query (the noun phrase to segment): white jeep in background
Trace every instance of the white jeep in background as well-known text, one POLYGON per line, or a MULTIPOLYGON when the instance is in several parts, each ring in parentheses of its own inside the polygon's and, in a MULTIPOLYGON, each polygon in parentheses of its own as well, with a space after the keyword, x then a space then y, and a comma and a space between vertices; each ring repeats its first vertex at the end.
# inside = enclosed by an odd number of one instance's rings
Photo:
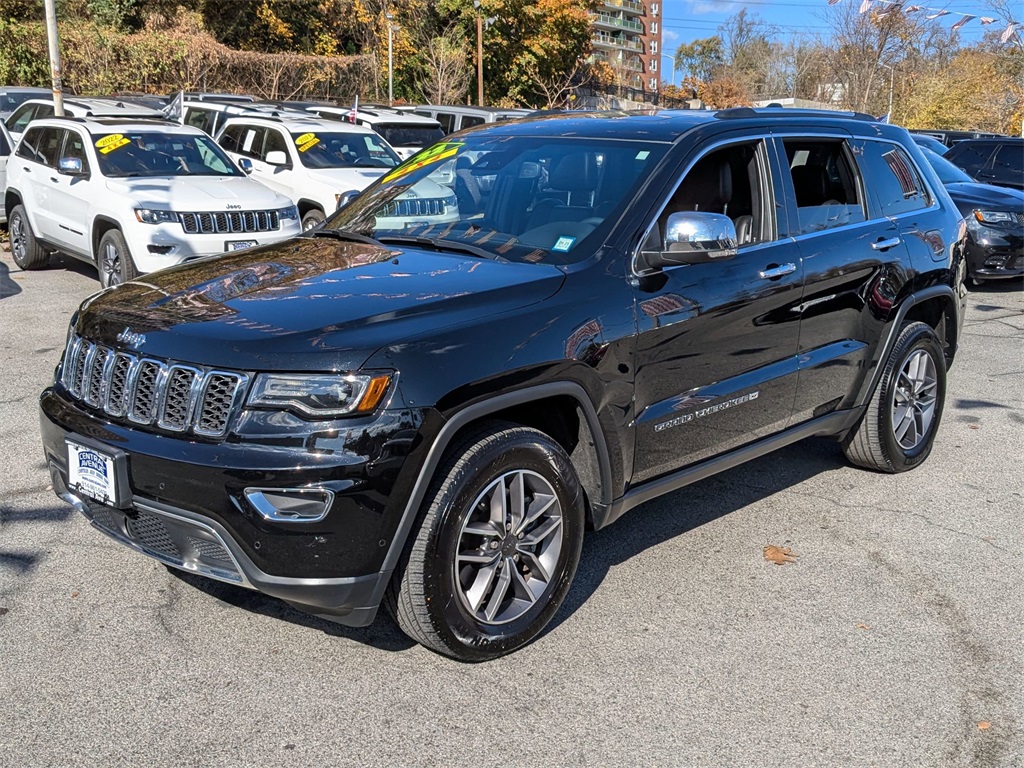
MULTIPOLYGON (((299 209, 304 231, 318 226, 353 192, 359 192, 400 164, 400 158, 381 136, 368 128, 332 120, 290 116, 264 117, 247 115, 229 118, 218 135, 219 144, 234 160, 251 162, 253 178, 291 198, 299 209)), ((446 176, 420 183, 396 198, 395 215, 411 223, 444 223, 458 220, 457 204, 453 186, 444 185, 445 179, 454 179, 449 170, 446 176)))
POLYGON ((51 251, 60 251, 96 265, 103 287, 130 280, 138 275, 195 258, 275 242, 301 233, 297 209, 287 198, 248 178, 209 136, 197 129, 159 120, 109 120, 94 118, 49 118, 32 121, 8 163, 8 183, 4 198, 12 256, 22 269, 37 269, 47 265, 51 251))

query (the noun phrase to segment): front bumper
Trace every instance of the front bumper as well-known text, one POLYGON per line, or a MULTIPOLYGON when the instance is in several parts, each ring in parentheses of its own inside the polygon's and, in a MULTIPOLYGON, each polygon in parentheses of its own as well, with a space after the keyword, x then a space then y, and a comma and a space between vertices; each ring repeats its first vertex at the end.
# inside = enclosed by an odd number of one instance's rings
POLYGON ((968 272, 971 277, 983 279, 1010 279, 1024 276, 1024 228, 1013 231, 997 231, 991 228, 973 230, 968 240, 966 252, 968 272))
POLYGON ((394 537, 401 503, 390 501, 416 419, 411 412, 383 413, 347 433, 333 435, 334 455, 315 455, 304 441, 288 445, 209 443, 149 432, 104 420, 48 389, 41 396, 41 431, 45 455, 56 494, 84 514, 96 528, 120 543, 171 566, 255 590, 282 599, 299 609, 352 626, 364 626, 373 620, 392 573, 384 568, 384 558, 394 537), (309 522, 267 520, 246 501, 246 488, 311 488, 331 489, 333 496, 325 518, 309 522), (120 488, 116 500, 103 505, 68 487, 68 441, 94 447, 115 457, 120 488))

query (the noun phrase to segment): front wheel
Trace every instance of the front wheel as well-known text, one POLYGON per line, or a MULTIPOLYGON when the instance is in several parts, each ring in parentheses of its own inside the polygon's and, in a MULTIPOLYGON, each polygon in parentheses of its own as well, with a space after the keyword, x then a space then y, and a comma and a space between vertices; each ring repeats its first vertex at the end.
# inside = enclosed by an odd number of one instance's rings
POLYGON ((97 263, 99 282, 105 288, 132 280, 139 275, 136 268, 124 236, 119 230, 111 229, 103 235, 99 243, 97 263))
POLYGON ((23 205, 16 205, 11 212, 8 224, 11 251, 13 259, 17 266, 24 270, 32 270, 44 268, 49 262, 49 255, 36 240, 23 205))
POLYGON ((422 645, 461 661, 485 661, 510 652, 532 641, 552 619, 568 592, 580 557, 584 525, 584 494, 568 457, 562 447, 544 433, 524 427, 502 424, 466 439, 452 450, 426 500, 421 521, 388 593, 387 604, 403 631, 422 645))
POLYGON ((302 219, 302 231, 308 231, 318 226, 324 222, 326 217, 325 217, 324 213, 317 209, 312 209, 302 219))
POLYGON ((902 328, 863 418, 857 429, 845 439, 843 445, 847 458, 854 464, 887 473, 895 473, 912 469, 924 461, 931 451, 943 410, 946 386, 946 364, 941 344, 934 330, 925 323, 912 322, 902 328))

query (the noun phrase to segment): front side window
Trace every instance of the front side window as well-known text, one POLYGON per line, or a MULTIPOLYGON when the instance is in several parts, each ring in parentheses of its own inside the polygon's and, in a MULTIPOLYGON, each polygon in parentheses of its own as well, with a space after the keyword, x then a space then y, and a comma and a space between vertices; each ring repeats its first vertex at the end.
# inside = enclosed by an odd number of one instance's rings
POLYGON ((211 137, 194 135, 162 133, 157 131, 132 131, 122 133, 92 134, 90 138, 96 150, 100 171, 107 177, 158 177, 195 175, 202 176, 238 176, 242 175, 211 137))
POLYGON ((269 127, 266 132, 263 150, 260 155, 260 159, 266 162, 267 156, 272 152, 283 152, 287 159, 289 155, 285 138, 281 131, 269 127))
POLYGON ((847 142, 840 139, 787 139, 783 142, 797 207, 796 222, 791 222, 792 235, 807 234, 865 221, 866 217, 862 190, 863 186, 847 142))
POLYGON ((993 148, 991 144, 983 143, 969 143, 959 142, 948 152, 948 159, 958 167, 971 174, 985 167, 991 157, 993 148))
POLYGON ((8 117, 6 124, 9 131, 16 133, 24 132, 26 127, 33 118, 37 105, 35 104, 23 104, 8 117))
POLYGON ((41 136, 44 128, 35 127, 27 130, 18 145, 16 156, 33 161, 37 160, 36 151, 36 146, 41 136))
POLYGON ((587 259, 634 197, 637 189, 665 153, 668 145, 650 141, 614 141, 579 138, 515 137, 479 133, 437 144, 392 170, 329 220, 325 227, 374 237, 383 242, 402 242, 402 238, 436 241, 440 248, 455 246, 513 261, 566 264, 587 259))
POLYGON ((999 146, 993 164, 993 168, 1000 177, 1015 178, 1019 181, 1024 175, 1024 143, 1010 143, 999 146))
POLYGON ((219 140, 220 146, 228 152, 238 152, 242 142, 242 138, 246 128, 241 125, 231 125, 226 128, 219 140))
POLYGON ((89 173, 89 163, 83 138, 77 131, 68 129, 61 154, 61 159, 68 158, 76 158, 80 160, 82 164, 82 169, 84 173, 89 173))
POLYGON ((765 159, 765 151, 761 140, 731 145, 715 150, 700 158, 686 174, 672 195, 659 217, 657 226, 645 248, 664 250, 666 246, 664 240, 669 214, 686 211, 705 212, 725 215, 734 222, 739 247, 774 240, 775 231, 765 159))
POLYGON ((36 162, 42 163, 50 167, 57 167, 62 142, 64 137, 64 133, 63 129, 52 127, 43 128, 38 141, 35 147, 35 158, 36 162))
POLYGON ((398 156, 374 133, 311 131, 302 133, 292 132, 291 137, 301 162, 307 168, 322 169, 360 167, 371 168, 393 168, 401 162, 398 156))
POLYGON ((874 212, 873 218, 894 216, 928 207, 932 204, 930 194, 913 162, 902 148, 895 144, 879 141, 866 141, 861 159, 865 175, 868 179, 877 201, 878 210, 874 212))
POLYGON ((435 119, 438 121, 444 134, 452 133, 454 129, 455 119, 455 115, 448 113, 438 112, 435 119))

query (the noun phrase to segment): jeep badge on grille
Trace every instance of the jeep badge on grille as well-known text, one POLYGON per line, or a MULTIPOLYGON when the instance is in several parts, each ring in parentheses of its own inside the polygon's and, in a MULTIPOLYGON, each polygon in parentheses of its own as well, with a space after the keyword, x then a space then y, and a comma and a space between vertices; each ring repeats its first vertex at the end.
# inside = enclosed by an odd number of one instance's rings
POLYGON ((146 338, 144 334, 132 332, 129 326, 116 336, 117 341, 121 342, 130 347, 138 348, 144 345, 146 338))

